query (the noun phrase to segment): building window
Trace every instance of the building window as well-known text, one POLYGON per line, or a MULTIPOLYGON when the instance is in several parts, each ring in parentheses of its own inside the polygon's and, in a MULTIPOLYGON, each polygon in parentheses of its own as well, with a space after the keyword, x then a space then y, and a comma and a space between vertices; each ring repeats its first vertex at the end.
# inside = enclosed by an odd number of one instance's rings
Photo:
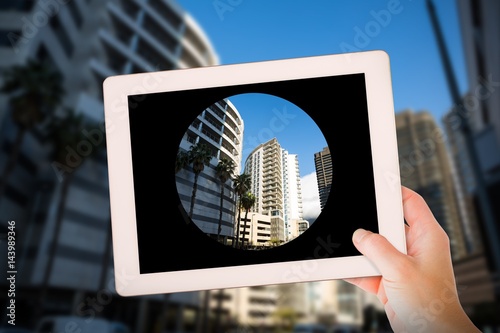
POLYGON ((180 17, 167 5, 162 1, 150 1, 149 4, 159 15, 163 18, 176 30, 178 30, 182 22, 180 17))
POLYGON ((177 45, 177 40, 160 25, 156 22, 151 17, 147 16, 144 21, 143 28, 149 33, 161 44, 169 50, 169 52, 174 53, 177 45))
POLYGON ((166 59, 167 58, 151 46, 147 44, 144 40, 140 40, 138 47, 138 52, 150 65, 154 67, 158 70, 169 70, 175 68, 172 62, 166 59))

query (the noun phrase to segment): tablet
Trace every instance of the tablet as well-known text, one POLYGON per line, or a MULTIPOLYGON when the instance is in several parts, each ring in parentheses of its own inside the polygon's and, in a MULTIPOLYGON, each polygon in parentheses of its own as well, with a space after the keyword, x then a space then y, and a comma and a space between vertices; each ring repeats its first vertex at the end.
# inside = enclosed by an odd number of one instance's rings
POLYGON ((373 264, 356 250, 352 243, 352 234, 358 227, 382 234, 401 252, 406 253, 394 111, 389 56, 383 51, 359 52, 122 75, 107 77, 103 84, 115 281, 117 293, 129 296, 327 280, 380 275, 373 264))

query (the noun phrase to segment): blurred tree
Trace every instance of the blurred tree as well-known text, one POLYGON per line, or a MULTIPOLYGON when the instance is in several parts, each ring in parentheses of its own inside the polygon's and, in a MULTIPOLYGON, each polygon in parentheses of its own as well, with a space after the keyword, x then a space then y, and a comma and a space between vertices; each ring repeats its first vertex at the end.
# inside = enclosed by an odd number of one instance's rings
POLYGON ((199 310, 196 321, 196 333, 206 333, 210 332, 210 308, 211 290, 207 289, 207 290, 203 291, 203 301, 202 306, 199 310))
POLYGON ((293 308, 287 307, 278 307, 273 314, 273 318, 275 319, 276 324, 275 326, 276 328, 275 333, 285 333, 292 332, 294 327, 297 322, 299 317, 297 312, 293 308))
POLYGON ((218 227, 218 240, 220 243, 220 236, 222 229, 222 221, 223 207, 224 187, 227 180, 231 178, 235 168, 235 163, 231 160, 226 158, 222 158, 216 167, 216 175, 220 183, 220 191, 221 189, 220 198, 220 207, 218 227))
POLYGON ((63 88, 62 77, 60 73, 51 69, 47 64, 33 60, 29 60, 26 64, 13 66, 8 68, 3 71, 3 83, 0 88, 0 92, 10 95, 9 104, 12 118, 18 129, 11 149, 9 158, 2 173, 0 180, 0 198, 3 196, 9 176, 15 169, 25 134, 35 126, 45 120, 47 116, 51 116, 61 102, 65 91, 63 88))
POLYGON ((275 237, 271 238, 270 238, 269 242, 271 246, 277 246, 281 243, 280 242, 279 238, 275 237))
POLYGON ((191 146, 188 152, 188 162, 192 167, 194 175, 193 187, 190 206, 189 217, 192 218, 196 196, 198 179, 200 173, 204 170, 205 166, 208 166, 213 156, 212 151, 208 146, 202 143, 199 143, 191 146))
POLYGON ((59 238, 66 202, 69 186, 75 171, 83 162, 83 158, 77 159, 71 159, 71 165, 68 165, 68 155, 70 151, 75 151, 76 147, 87 147, 88 151, 84 151, 85 157, 88 157, 105 146, 105 136, 103 135, 101 141, 90 143, 84 135, 82 131, 86 128, 99 128, 97 123, 86 122, 82 114, 78 114, 72 109, 66 109, 63 116, 55 116, 53 120, 48 127, 48 137, 53 147, 52 162, 51 164, 55 171, 60 182, 60 189, 59 198, 54 225, 54 232, 52 241, 49 246, 48 259, 41 284, 41 288, 39 297, 38 316, 42 314, 47 293, 49 282, 57 252, 59 238), (85 140, 88 144, 82 145, 85 140))
MULTIPOLYGON (((222 158, 216 167, 216 175, 220 183, 220 188, 221 192, 220 197, 220 207, 218 227, 218 240, 220 243, 220 236, 222 229, 223 200, 224 192, 224 187, 227 180, 232 179, 232 175, 235 169, 235 165, 233 161, 226 158, 222 158)), ((221 328, 221 323, 222 305, 224 293, 224 289, 221 289, 217 294, 217 305, 215 321, 215 330, 218 332, 221 328)))
POLYGON ((238 197, 238 210, 237 225, 236 238, 234 243, 234 247, 239 247, 239 238, 240 220, 242 205, 241 198, 250 188, 251 184, 251 180, 250 175, 244 173, 237 176, 233 179, 233 187, 238 197))
MULTIPOLYGON (((248 214, 251 208, 254 206, 256 199, 255 195, 250 192, 246 192, 241 198, 241 205, 244 210, 245 210, 245 214, 243 230, 242 243, 242 247, 244 247, 245 243, 246 228, 247 224, 247 222, 246 224, 248 214)), ((248 237, 248 241, 250 240, 248 237)))

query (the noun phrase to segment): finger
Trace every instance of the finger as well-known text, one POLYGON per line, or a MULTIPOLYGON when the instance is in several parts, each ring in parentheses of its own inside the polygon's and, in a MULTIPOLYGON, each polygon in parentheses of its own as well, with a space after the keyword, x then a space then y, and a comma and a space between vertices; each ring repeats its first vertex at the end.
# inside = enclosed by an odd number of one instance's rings
POLYGON ((400 275, 399 270, 403 267, 402 263, 406 260, 406 256, 398 250, 384 237, 382 235, 373 233, 363 229, 357 229, 353 235, 353 242, 356 248, 376 266, 386 280, 395 281, 400 275))
POLYGON ((403 207, 405 219, 408 221, 409 227, 406 228, 406 236, 408 255, 414 256, 423 251, 426 252, 432 248, 419 246, 416 244, 429 242, 436 246, 439 244, 444 244, 443 247, 446 248, 447 242, 441 239, 447 237, 446 233, 442 226, 438 223, 429 207, 422 197, 417 193, 405 187, 402 187, 403 207))
POLYGON ((421 224, 424 223, 435 224, 439 225, 436 220, 432 212, 423 198, 416 192, 406 187, 402 186, 402 192, 403 210, 405 219, 409 226, 411 227, 413 223, 417 223, 421 224))
POLYGON ((354 285, 360 288, 365 291, 377 296, 377 297, 382 304, 386 304, 388 300, 385 291, 383 284, 381 282, 382 276, 374 276, 372 277, 346 278, 343 280, 354 285))
POLYGON ((371 277, 349 278, 345 278, 344 280, 349 283, 357 286, 365 291, 375 295, 377 294, 379 288, 381 277, 379 276, 373 276, 375 277, 371 277))

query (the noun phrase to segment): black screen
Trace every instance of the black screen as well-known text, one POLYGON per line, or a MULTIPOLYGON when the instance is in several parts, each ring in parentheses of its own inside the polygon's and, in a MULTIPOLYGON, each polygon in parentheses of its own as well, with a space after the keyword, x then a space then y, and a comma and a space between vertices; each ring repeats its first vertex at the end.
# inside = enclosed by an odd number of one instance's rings
POLYGON ((357 74, 220 87, 129 96, 129 109, 140 270, 141 274, 196 269, 258 264, 312 259, 331 258, 360 255, 353 245, 351 239, 353 231, 361 227, 378 233, 378 226, 366 91, 364 73, 357 74), (295 240, 278 247, 257 251, 247 251, 225 246, 207 237, 191 222, 183 208, 177 192, 174 167, 179 144, 186 130, 196 117, 211 104, 228 97, 244 93, 262 93, 277 96, 297 105, 313 119, 323 133, 331 153, 333 178, 328 200, 321 213, 307 231, 295 240))

